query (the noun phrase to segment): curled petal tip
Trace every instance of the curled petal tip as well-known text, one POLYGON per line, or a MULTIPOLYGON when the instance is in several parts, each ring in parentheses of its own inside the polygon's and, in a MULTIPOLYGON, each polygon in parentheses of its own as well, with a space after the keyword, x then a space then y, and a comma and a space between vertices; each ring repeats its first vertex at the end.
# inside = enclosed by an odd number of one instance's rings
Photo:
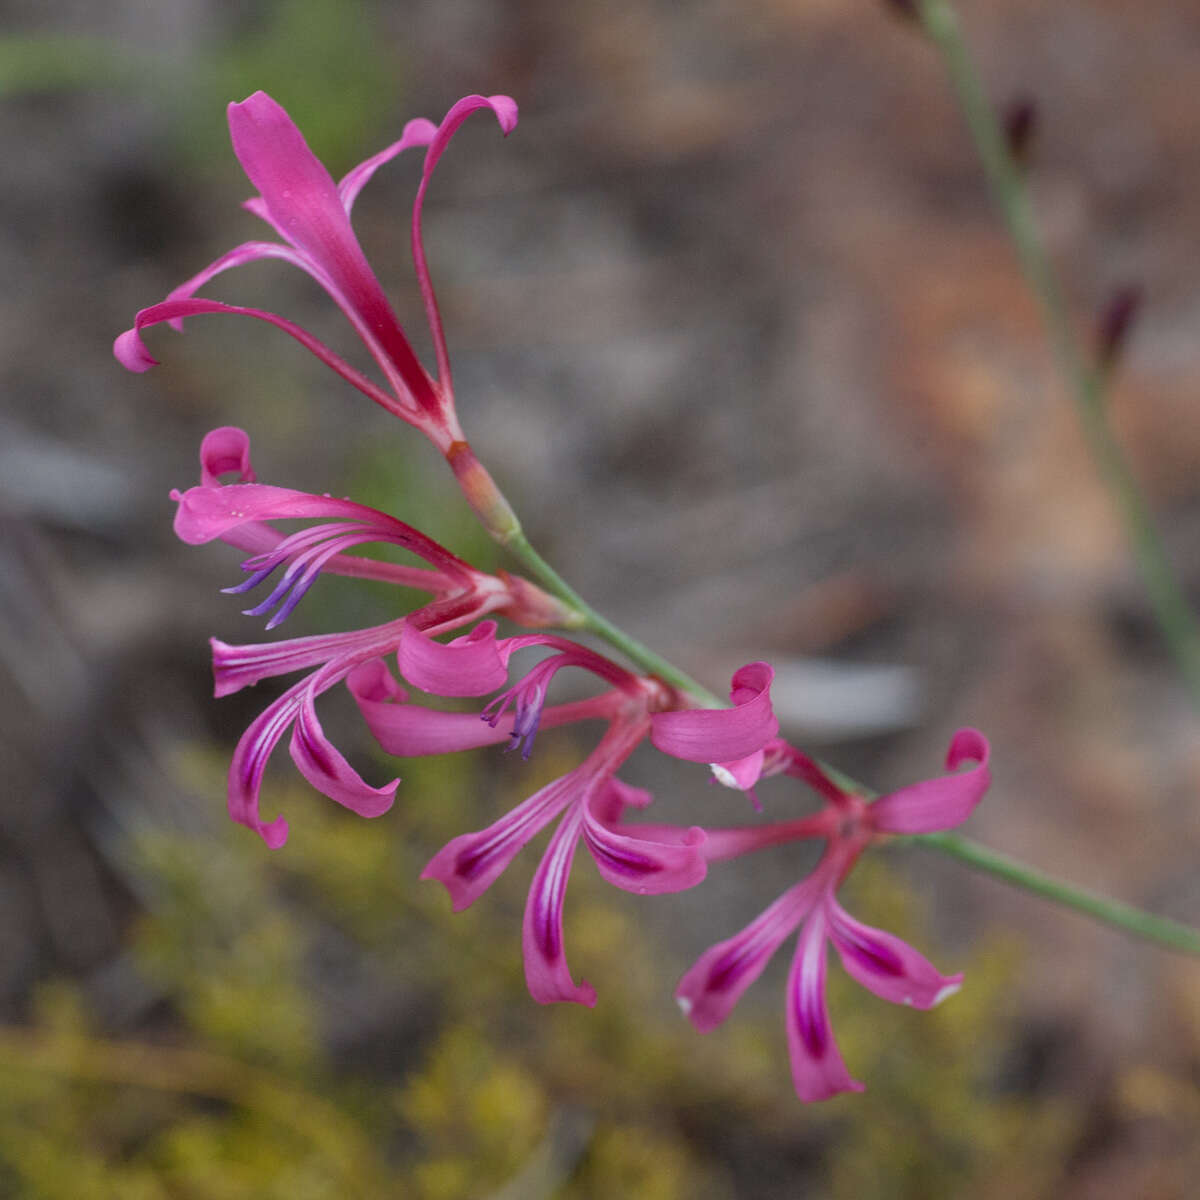
POLYGON ((256 829, 269 849, 280 849, 286 842, 289 834, 289 828, 287 820, 281 816, 270 823, 256 829))
POLYGON ((136 373, 143 373, 158 365, 159 361, 148 352, 137 329, 130 329, 118 336, 113 343, 113 353, 117 360, 127 369, 136 373))
POLYGON ((710 770, 717 782, 728 788, 748 793, 756 809, 762 809, 753 791, 754 784, 761 778, 765 752, 759 750, 745 757, 720 763, 710 763, 710 770))
POLYGON ((946 766, 952 772, 965 763, 974 763, 968 769, 911 785, 879 798, 870 805, 869 811, 874 828, 882 833, 917 834, 951 829, 966 821, 991 784, 988 763, 990 748, 986 738, 978 730, 968 727, 956 731, 946 755, 946 766))
POLYGON ((496 94, 487 98, 501 128, 506 137, 517 127, 519 112, 517 104, 511 97, 501 94, 496 94))
POLYGON ((771 706, 770 692, 773 670, 768 664, 759 662, 743 666, 734 675, 730 694, 734 707, 729 709, 691 709, 662 712, 652 716, 650 740, 660 751, 693 762, 717 762, 728 768, 735 778, 741 779, 743 773, 734 761, 758 754, 757 765, 761 769, 763 747, 778 733, 778 724, 771 706))
POLYGON ((236 472, 240 483, 254 482, 256 477, 250 458, 250 436, 238 426, 223 426, 212 430, 202 440, 200 452, 202 486, 214 486, 219 484, 221 475, 236 472))
POLYGON ((401 673, 410 683, 424 691, 446 696, 478 696, 496 690, 507 679, 507 653, 496 641, 497 624, 493 621, 484 621, 468 634, 448 644, 438 643, 411 624, 405 627, 396 656, 401 673))
POLYGON ((957 730, 952 739, 946 755, 946 769, 953 770, 966 760, 974 761, 986 766, 990 753, 990 746, 988 740, 979 730, 972 727, 965 727, 957 730))

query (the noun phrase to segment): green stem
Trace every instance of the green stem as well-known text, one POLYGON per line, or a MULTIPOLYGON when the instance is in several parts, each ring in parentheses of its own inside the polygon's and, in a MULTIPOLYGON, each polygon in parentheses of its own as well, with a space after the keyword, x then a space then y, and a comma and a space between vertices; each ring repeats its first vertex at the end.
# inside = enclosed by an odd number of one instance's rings
POLYGON ((1200 707, 1200 629, 1177 581, 1141 490, 1107 421, 1104 406, 1104 372, 1084 359, 1073 331, 1065 301, 1034 221, 1022 175, 1008 150, 1005 138, 962 38, 956 14, 947 0, 916 0, 923 27, 939 50, 996 202, 1002 214, 1027 281, 1037 301, 1058 367, 1072 394, 1090 452, 1122 518, 1156 618, 1195 703, 1200 707))
POLYGON ((1168 948, 1200 956, 1200 932, 1179 922, 1150 914, 1134 907, 1067 884, 1020 862, 953 833, 943 832, 917 836, 904 840, 960 860, 981 871, 1132 935, 1168 948))
POLYGON ((708 707, 725 707, 725 702, 686 673, 595 611, 530 544, 522 529, 518 527, 516 533, 510 533, 504 542, 505 548, 516 557, 535 579, 579 614, 580 623, 577 627, 597 635, 618 649, 633 663, 708 707))

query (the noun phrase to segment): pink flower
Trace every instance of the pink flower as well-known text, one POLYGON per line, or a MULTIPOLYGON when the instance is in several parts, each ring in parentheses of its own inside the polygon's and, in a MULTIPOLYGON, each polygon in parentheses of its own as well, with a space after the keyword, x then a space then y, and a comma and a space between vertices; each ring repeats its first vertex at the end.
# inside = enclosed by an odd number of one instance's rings
POLYGON ((465 440, 456 414, 450 364, 443 328, 422 242, 422 209, 432 172, 458 127, 475 110, 490 109, 506 136, 517 125, 517 105, 508 96, 466 96, 452 106, 439 126, 423 118, 409 121, 399 140, 360 164, 336 185, 283 108, 261 90, 227 109, 234 151, 258 194, 244 206, 270 226, 282 241, 250 241, 233 248, 169 294, 165 301, 137 312, 134 327, 115 339, 114 354, 126 368, 140 373, 157 364, 142 342, 141 330, 166 321, 181 330, 183 318, 208 313, 234 313, 266 320, 291 335, 343 378, 380 405, 425 433, 448 459, 471 503, 501 529, 512 516, 465 440), (432 377, 418 359, 351 229, 350 214, 357 195, 377 169, 403 150, 415 147, 425 148, 424 168, 413 206, 411 237, 413 260, 434 347, 437 373, 432 377), (338 304, 380 368, 388 386, 382 388, 307 331, 275 313, 195 297, 197 290, 226 269, 263 258, 286 260, 311 275, 338 304))
POLYGON ((733 709, 672 711, 681 700, 659 681, 631 673, 593 652, 557 636, 534 634, 496 640, 494 623, 487 622, 445 646, 414 632, 401 643, 397 659, 401 674, 418 688, 441 695, 482 694, 506 681, 510 655, 526 646, 544 646, 555 651, 487 705, 482 720, 469 714, 437 712, 416 707, 382 663, 364 664, 347 682, 376 738, 387 752, 403 756, 440 753, 507 740, 527 756, 538 728, 591 719, 607 722, 598 745, 579 766, 547 785, 484 830, 455 837, 426 866, 421 877, 439 879, 449 891, 455 911, 468 907, 488 888, 529 841, 552 822, 558 822, 531 882, 523 923, 523 951, 527 985, 535 1000, 595 1004, 595 990, 586 982, 575 984, 565 958, 562 926, 563 902, 573 858, 581 839, 605 880, 629 892, 652 894, 681 890, 698 884, 706 875, 705 836, 699 829, 683 830, 670 844, 615 829, 624 808, 648 805, 651 796, 618 780, 617 771, 646 736, 662 751, 691 761, 706 762, 712 755, 733 759, 756 753, 778 730, 768 699, 772 670, 764 662, 745 666, 734 676, 733 709), (554 674, 566 667, 582 667, 608 684, 610 689, 586 701, 546 706, 547 691, 554 674))
MULTIPOLYGON (((923 833, 955 827, 968 817, 989 786, 988 741, 977 730, 961 728, 952 739, 945 762, 949 771, 970 760, 977 765, 966 771, 918 783, 870 802, 839 787, 814 761, 781 741, 766 747, 767 773, 784 773, 807 781, 827 799, 826 808, 811 817, 754 828, 708 830, 700 848, 708 861, 730 858, 761 848, 811 837, 826 838, 826 851, 813 873, 793 886, 740 932, 708 949, 685 974, 675 993, 681 1008, 700 1032, 708 1032, 723 1021, 781 944, 797 927, 800 931, 787 986, 786 1023, 794 1086, 802 1101, 815 1101, 864 1087, 850 1076, 834 1040, 825 999, 826 941, 832 942, 846 971, 859 983, 885 1000, 930 1009, 959 988, 962 976, 941 976, 927 960, 894 935, 857 922, 836 901, 836 891, 864 849, 882 835, 923 833)), ((693 832, 662 826, 637 826, 639 837, 671 844, 695 836, 693 832)))
POLYGON ((317 790, 360 815, 377 817, 392 805, 398 779, 378 788, 367 785, 325 736, 315 709, 315 700, 361 664, 397 650, 416 630, 426 636, 461 628, 494 611, 523 624, 557 624, 565 618, 560 606, 528 581, 480 572, 413 528, 384 513, 353 502, 255 483, 247 436, 239 429, 223 428, 208 434, 201 447, 202 485, 171 496, 178 502, 174 529, 183 542, 199 544, 218 539, 254 552, 242 565, 250 577, 226 591, 240 593, 254 588, 282 568, 279 582, 263 602, 246 611, 257 616, 273 612, 268 629, 283 621, 323 571, 382 580, 431 593, 432 600, 408 616, 371 628, 265 644, 233 646, 212 638, 215 694, 222 697, 270 677, 307 670, 311 672, 263 710, 241 737, 230 766, 228 794, 230 817, 259 833, 271 848, 284 844, 288 826, 282 816, 267 824, 259 817, 258 798, 267 759, 284 734, 291 729, 290 754, 299 770, 317 790), (426 562, 426 568, 378 562, 346 553, 367 541, 401 546, 426 562), (266 522, 313 517, 320 521, 288 536, 266 522), (236 470, 240 482, 221 486, 218 476, 236 470))

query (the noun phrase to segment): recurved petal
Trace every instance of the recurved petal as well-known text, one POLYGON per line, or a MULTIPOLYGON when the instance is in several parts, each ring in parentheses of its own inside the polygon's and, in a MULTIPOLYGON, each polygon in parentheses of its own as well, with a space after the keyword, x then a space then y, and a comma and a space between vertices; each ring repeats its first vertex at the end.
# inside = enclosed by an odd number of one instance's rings
POLYGON ((446 114, 429 143, 424 162, 422 176, 413 207, 411 242, 414 264, 435 346, 439 379, 446 388, 450 387, 450 368, 443 328, 423 246, 422 229, 423 203, 433 170, 453 136, 468 116, 480 109, 486 108, 492 111, 506 136, 516 126, 518 118, 517 106, 511 98, 501 95, 490 96, 470 95, 456 102, 446 114))
POLYGON ((450 894, 454 910, 459 911, 469 906, 494 882, 520 850, 566 806, 578 790, 577 772, 572 772, 541 789, 484 830, 456 837, 439 851, 421 872, 421 879, 437 879, 445 885, 450 894))
POLYGON ((714 1028, 726 1018, 742 994, 762 972, 772 955, 813 906, 819 892, 819 881, 811 876, 793 887, 737 934, 709 948, 684 975, 675 993, 680 1008, 698 1030, 706 1032, 714 1028))
POLYGON ((143 329, 166 322, 174 323, 185 317, 208 314, 223 314, 248 316, 268 322, 287 333, 348 382, 384 408, 411 422, 411 414, 361 372, 351 366, 318 339, 298 325, 274 313, 254 308, 227 304, 219 301, 193 297, 184 299, 168 300, 141 310, 136 314, 134 327, 118 336, 113 345, 114 355, 122 365, 133 372, 142 373, 159 364, 147 349, 140 334, 143 329))
POLYGON ((854 919, 831 898, 828 902, 829 931, 831 939, 848 974, 873 993, 893 1003, 909 1005, 921 1009, 930 1009, 960 989, 963 975, 943 976, 922 956, 895 935, 868 926, 854 919))
POLYGON ((256 475, 251 462, 249 435, 238 427, 226 426, 216 428, 205 435, 200 446, 201 485, 207 487, 220 486, 220 475, 237 472, 239 483, 252 483, 256 481, 256 475))
POLYGON ((327 663, 336 657, 360 651, 373 641, 386 648, 387 626, 361 630, 319 635, 260 644, 229 644, 215 638, 210 639, 215 687, 214 695, 220 697, 232 694, 263 679, 286 674, 327 663))
MULTIPOLYGON (((735 790, 750 791, 762 775, 764 752, 759 750, 747 756, 725 762, 714 762, 709 765, 715 779, 724 786, 735 790)), ((756 801, 755 808, 762 808, 756 801)))
POLYGON ((317 716, 311 695, 303 695, 300 700, 290 746, 290 753, 298 768, 312 786, 331 799, 363 817, 378 817, 392 806, 399 779, 395 779, 383 787, 377 788, 368 785, 327 738, 317 716))
POLYGON ((874 828, 881 832, 900 834, 918 834, 950 829, 966 820, 985 793, 990 783, 988 764, 990 749, 986 738, 975 728, 962 728, 955 733, 947 753, 946 767, 952 771, 967 760, 977 764, 969 770, 920 782, 881 797, 870 805, 867 811, 874 828))
POLYGON ((194 545, 207 543, 248 522, 320 516, 356 517, 358 506, 351 506, 351 512, 344 509, 348 502, 332 500, 265 484, 246 483, 223 486, 199 486, 171 495, 178 503, 174 524, 175 533, 184 542, 194 545))
MULTIPOLYGON (((585 841, 603 878, 622 890, 645 895, 682 891, 694 886, 703 880, 707 871, 707 861, 701 849, 706 839, 704 831, 697 827, 689 828, 677 844, 637 837, 636 827, 629 827, 628 832, 618 832, 598 818, 593 810, 594 802, 589 802, 583 829, 585 841)), ((609 806, 601 802, 601 811, 609 806)))
POLYGON ((654 796, 647 790, 629 785, 614 777, 609 777, 599 789, 591 802, 591 811, 594 818, 608 825, 616 825, 621 821, 627 808, 645 809, 652 801, 654 796))
POLYGON ((596 1003, 595 990, 585 980, 577 985, 573 980, 565 957, 562 922, 565 893, 582 821, 582 806, 577 806, 568 812, 554 833, 536 872, 528 894, 523 924, 523 949, 526 979, 530 994, 538 1003, 575 1002, 590 1007, 596 1003))
MULTIPOLYGON (((252 262, 268 258, 280 259, 300 268, 324 283, 321 273, 305 255, 290 246, 275 242, 250 241, 239 245, 228 251, 168 294, 165 300, 170 301, 190 298, 203 286, 213 278, 227 270, 252 262)), ((173 328, 181 332, 183 320, 182 316, 169 321, 173 328)))
MULTIPOLYGON (((211 431, 202 441, 200 450, 201 486, 215 488, 221 486, 220 476, 236 472, 238 483, 252 483, 257 480, 250 456, 250 439, 244 431, 236 427, 221 427, 211 431)), ((223 538, 230 544, 256 554, 268 552, 279 544, 284 535, 268 525, 248 522, 223 538)))
POLYGON ((437 642, 412 625, 406 629, 398 650, 398 664, 403 677, 421 690, 437 695, 461 697, 483 695, 496 690, 507 680, 510 649, 505 642, 496 638, 497 624, 493 621, 483 621, 468 634, 445 644, 437 642))
POLYGON ((400 139, 358 165, 345 175, 338 185, 339 196, 348 215, 359 193, 378 168, 407 149, 422 146, 428 146, 434 139, 437 133, 437 126, 425 118, 417 118, 407 122, 400 139))
POLYGON ((749 756, 762 749, 778 732, 778 723, 771 708, 770 687, 774 672, 766 662, 755 662, 740 668, 733 678, 731 695, 735 707, 729 709, 697 709, 659 713, 652 717, 651 741, 659 749, 676 757, 695 762, 724 763, 749 756))
POLYGON ((827 927, 823 905, 818 905, 805 922, 800 934, 787 985, 786 1023, 794 1086, 800 1099, 806 1102, 820 1101, 846 1091, 862 1091, 865 1087, 850 1076, 836 1044, 829 1019, 825 994, 826 962, 825 942, 827 927))
POLYGON ((271 849, 280 847, 287 839, 288 823, 281 815, 269 823, 263 823, 259 813, 259 795, 262 779, 269 756, 295 717, 299 693, 308 684, 306 679, 295 685, 270 705, 248 726, 238 743, 231 761, 228 777, 228 809, 231 819, 257 832, 271 849))
POLYGON ((506 742, 510 737, 511 720, 493 727, 476 713, 455 713, 436 711, 408 702, 408 694, 395 680, 381 659, 357 667, 347 679, 347 685, 372 733, 383 749, 394 756, 411 757, 446 753, 506 742))

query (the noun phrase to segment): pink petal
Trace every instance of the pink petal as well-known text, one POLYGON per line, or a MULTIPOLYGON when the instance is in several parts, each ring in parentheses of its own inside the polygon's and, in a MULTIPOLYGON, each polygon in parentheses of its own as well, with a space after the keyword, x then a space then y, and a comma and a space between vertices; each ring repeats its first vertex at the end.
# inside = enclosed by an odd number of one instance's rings
POLYGON ((903 834, 920 834, 953 828, 965 821, 982 798, 990 783, 990 774, 987 766, 990 750, 987 740, 977 729, 963 728, 955 733, 947 753, 946 766, 951 772, 964 761, 974 761, 978 765, 961 773, 923 781, 881 797, 870 805, 867 811, 873 827, 880 832, 903 834))
POLYGON ((285 110, 261 90, 227 109, 233 148, 248 177, 259 191, 267 216, 288 242, 302 252, 329 281, 336 298, 373 349, 378 346, 381 365, 392 366, 419 407, 433 414, 442 404, 406 338, 353 233, 346 210, 331 177, 312 152, 285 110))
MULTIPOLYGON (((289 262, 317 278, 324 285, 328 284, 305 256, 290 246, 274 242, 253 241, 244 243, 228 251, 168 294, 166 301, 173 301, 190 298, 209 281, 229 269, 267 258, 274 258, 289 262)), ((183 317, 179 317, 168 322, 178 332, 183 330, 183 317)))
POLYGON ((909 1005, 921 1009, 930 1009, 960 989, 963 975, 943 976, 922 956, 896 936, 858 922, 830 897, 828 908, 831 939, 848 974, 873 993, 893 1003, 909 1005))
POLYGON ((392 806, 399 779, 394 779, 382 788, 368 786, 341 754, 328 740, 317 717, 311 693, 301 697, 290 746, 291 757, 310 784, 323 794, 361 816, 369 818, 381 815, 392 806))
POLYGON ((596 996, 594 989, 584 981, 577 985, 573 981, 566 961, 563 943, 562 915, 566 888, 579 835, 583 809, 578 805, 566 815, 555 831, 536 872, 528 894, 523 924, 523 946, 526 980, 531 996, 540 1003, 575 1002, 590 1007, 595 1004, 596 996))
POLYGON ((291 688, 265 709, 247 728, 239 740, 231 761, 228 777, 228 808, 230 817, 258 833, 270 848, 278 848, 287 840, 288 822, 281 816, 266 825, 260 819, 258 804, 262 779, 269 756, 296 715, 299 694, 309 683, 305 679, 291 688))
POLYGON ((822 1101, 844 1091, 862 1091, 865 1087, 850 1076, 838 1050, 829 1020, 825 995, 826 955, 826 920, 823 906, 818 906, 808 917, 800 934, 788 981, 786 1021, 793 1080, 797 1094, 803 1102, 822 1101))
MULTIPOLYGON (((750 791, 761 776, 764 758, 764 753, 761 749, 747 756, 721 763, 711 763, 710 768, 715 779, 724 786, 735 790, 750 791)), ((755 808, 762 809, 756 800, 755 808)))
POLYGON ((516 127, 518 116, 517 106, 511 98, 501 95, 490 96, 470 95, 456 102, 447 113, 430 143, 425 158, 422 177, 414 203, 411 239, 413 259, 435 347, 439 382, 449 391, 451 387, 451 370, 441 319, 425 256, 422 235, 423 202, 433 170, 454 134, 469 115, 480 108, 490 108, 506 136, 516 127))
POLYGON ((428 146, 437 134, 437 126, 425 118, 417 118, 407 122, 400 139, 352 169, 338 184, 338 193, 348 216, 359 193, 377 169, 405 150, 419 146, 428 146))
POLYGON ((486 829, 454 838, 433 857, 421 873, 421 879, 439 879, 450 893, 454 911, 460 911, 474 902, 500 875, 519 851, 578 794, 581 785, 578 768, 538 791, 486 829))
POLYGON ((200 449, 201 485, 207 487, 220 486, 220 476, 232 472, 238 473, 238 483, 254 483, 256 479, 250 456, 250 438, 242 429, 230 426, 213 429, 203 438, 200 449))
MULTIPOLYGON (((271 520, 320 519, 332 518, 362 525, 376 540, 402 546, 458 580, 461 585, 479 578, 478 574, 447 550, 412 527, 381 511, 347 500, 261 484, 246 483, 214 487, 194 487, 183 493, 171 493, 178 504, 174 525, 176 535, 187 544, 201 544, 225 537, 240 526, 271 520)), ((352 566, 355 560, 342 558, 343 563, 352 566)), ((278 541, 270 549, 278 550, 278 541)))
MULTIPOLYGON (((704 831, 696 827, 689 828, 679 842, 670 844, 637 837, 636 826, 631 833, 617 832, 599 820, 593 810, 594 802, 589 801, 585 814, 583 830, 586 843, 603 878, 623 890, 644 895, 675 892, 691 888, 703 880, 707 872, 707 863, 701 848, 706 840, 704 831)), ((611 798, 606 797, 598 804, 602 812, 611 806, 611 798)))
POLYGON ((736 935, 709 948, 683 976, 675 994, 681 1009, 698 1030, 708 1033, 725 1019, 743 993, 759 976, 776 950, 814 905, 824 884, 815 873, 791 888, 736 935))
POLYGON ((446 644, 438 643, 413 626, 404 632, 397 655, 400 671, 404 678, 423 691, 445 696, 480 696, 496 690, 507 680, 510 649, 495 637, 497 627, 495 621, 484 621, 469 634, 446 644))
POLYGON ((704 846, 705 859, 710 862, 724 860, 773 846, 811 838, 830 837, 837 825, 837 815, 828 809, 810 816, 764 825, 714 829, 706 828, 707 841, 704 846))
MULTIPOLYGON (((493 725, 478 714, 435 711, 410 702, 408 694, 394 679, 382 661, 374 661, 355 669, 347 679, 347 685, 371 731, 383 749, 394 756, 411 757, 447 753, 507 742, 511 735, 514 719, 510 713, 493 725)), ((596 699, 547 707, 542 713, 542 727, 549 727, 604 717, 607 713, 597 712, 596 699)))
POLYGON ((411 411, 346 362, 315 337, 296 324, 276 314, 254 308, 232 305, 213 300, 194 298, 165 301, 141 310, 136 314, 134 327, 118 336, 113 345, 114 356, 129 370, 140 373, 158 365, 158 361, 150 355, 141 338, 141 329, 195 315, 212 314, 245 315, 271 323, 291 336, 344 379, 388 411, 412 423, 413 415, 411 411))
MULTIPOLYGON (((595 819, 611 826, 618 824, 622 819, 627 808, 644 809, 654 800, 652 794, 647 790, 629 785, 614 777, 609 777, 597 792, 591 803, 591 812, 595 819)), ((550 709, 544 714, 543 725, 547 714, 554 711, 550 709)))
POLYGON ((652 717, 651 741, 659 749, 673 756, 695 762, 722 763, 752 755, 778 733, 778 723, 772 711, 769 690, 774 671, 768 664, 759 662, 742 667, 734 676, 731 694, 735 706, 731 709, 699 709, 659 713, 652 717))
POLYGON ((215 638, 210 639, 215 683, 214 695, 220 697, 232 694, 263 679, 290 673, 329 662, 336 657, 352 654, 376 645, 379 653, 385 653, 391 641, 399 638, 403 621, 397 621, 390 624, 360 630, 292 639, 271 643, 232 645, 215 638))
POLYGON ((398 685, 381 660, 361 665, 346 681, 370 730, 383 749, 394 756, 411 757, 446 753, 500 743, 508 740, 512 720, 494 727, 475 713, 442 712, 407 703, 408 693, 398 685))

